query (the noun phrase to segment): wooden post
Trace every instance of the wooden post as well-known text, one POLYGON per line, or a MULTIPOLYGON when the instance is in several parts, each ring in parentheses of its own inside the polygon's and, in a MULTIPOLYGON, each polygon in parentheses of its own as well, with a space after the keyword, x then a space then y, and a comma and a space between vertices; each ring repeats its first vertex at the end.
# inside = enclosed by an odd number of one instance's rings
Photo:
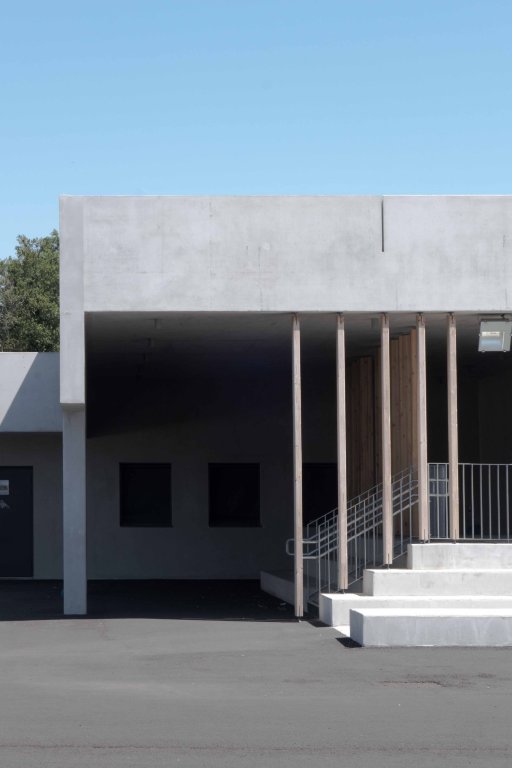
POLYGON ((418 487, 418 519, 419 523, 418 538, 423 541, 428 541, 430 537, 429 524, 428 481, 427 425, 427 391, 426 368, 426 334, 424 318, 422 314, 417 314, 417 375, 416 379, 417 393, 416 402, 417 410, 416 414, 417 428, 417 465, 418 487))
POLYGON ((450 520, 450 538, 456 541, 459 537, 459 481, 458 466, 459 462, 458 453, 458 415, 457 392, 457 355, 456 322, 454 315, 448 315, 447 339, 447 362, 448 384, 448 437, 449 459, 449 498, 450 520))
POLYGON ((295 314, 292 321, 292 351, 293 383, 293 440, 294 452, 293 456, 294 476, 294 537, 295 541, 294 554, 295 613, 296 618, 303 616, 304 608, 303 569, 303 505, 302 482, 302 435, 301 412, 301 360, 300 337, 300 320, 295 314))
POLYGON ((388 565, 392 564, 393 552, 392 507, 392 494, 391 479, 392 475, 391 462, 391 397, 390 374, 390 342, 389 319, 387 314, 381 314, 381 417, 382 421, 381 432, 382 444, 383 528, 383 564, 388 565))
POLYGON ((344 318, 343 314, 337 314, 337 323, 336 347, 337 355, 337 449, 338 491, 338 590, 344 590, 348 589, 348 547, 347 524, 347 473, 346 450, 346 383, 345 360, 345 331, 344 318))

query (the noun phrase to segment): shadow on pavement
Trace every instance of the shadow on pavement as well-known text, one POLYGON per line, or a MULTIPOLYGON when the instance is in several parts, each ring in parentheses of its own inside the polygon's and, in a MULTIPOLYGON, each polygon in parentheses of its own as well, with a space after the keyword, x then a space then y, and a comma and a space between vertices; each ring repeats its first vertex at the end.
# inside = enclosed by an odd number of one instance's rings
MULTIPOLYGON (((88 586, 88 613, 86 618, 145 618, 234 621, 273 622, 295 622, 293 607, 261 591, 258 581, 247 580, 199 581, 158 580, 132 581, 112 581, 89 581, 88 586)), ((0 621, 28 621, 69 618, 62 615, 62 581, 28 581, 6 580, 0 582, 0 621)))

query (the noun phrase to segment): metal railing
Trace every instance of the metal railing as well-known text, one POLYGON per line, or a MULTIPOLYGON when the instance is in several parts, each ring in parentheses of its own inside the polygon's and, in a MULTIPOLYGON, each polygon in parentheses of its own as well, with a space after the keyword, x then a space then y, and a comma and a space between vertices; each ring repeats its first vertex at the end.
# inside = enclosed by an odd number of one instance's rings
MULTIPOLYGON (((382 484, 378 484, 368 499, 357 501, 353 507, 353 518, 348 525, 348 544, 349 586, 361 579, 365 568, 380 566, 383 562, 383 529, 382 484)), ((397 474, 392 479, 392 514, 393 536, 393 560, 406 553, 408 543, 413 539, 413 510, 418 501, 416 476, 411 467, 397 474)))
MULTIPOLYGON (((459 535, 461 540, 512 540, 512 464, 480 464, 460 463, 459 468, 459 535)), ((381 566, 383 562, 383 530, 382 483, 350 500, 347 508, 348 560, 349 586, 361 579, 365 568, 381 566)), ((320 592, 335 592, 338 587, 338 516, 336 508, 305 525, 303 543, 305 601, 318 606, 320 592)), ((417 479, 413 469, 409 468, 395 475, 392 480, 393 560, 405 554, 414 533, 413 513, 418 501, 417 479)), ((429 491, 430 539, 450 539, 449 468, 448 463, 428 463, 429 491)), ((294 539, 288 539, 286 547, 287 554, 293 555, 294 539)))
MULTIPOLYGON (((347 508, 348 562, 349 586, 360 580, 365 568, 379 566, 383 561, 383 539, 382 484, 378 484, 350 501, 347 508)), ((337 591, 338 557, 338 519, 337 508, 305 525, 303 543, 305 601, 318 606, 320 592, 337 591)), ((408 542, 412 540, 413 527, 412 516, 414 506, 417 502, 417 483, 413 470, 409 468, 395 475, 392 479, 393 551, 394 559, 405 553, 408 542)), ((293 555, 294 539, 288 539, 286 546, 287 554, 293 555)))
MULTIPOLYGON (((496 540, 511 541, 512 527, 512 464, 482 464, 460 463, 458 468, 459 474, 459 538, 463 540, 496 540)), ((430 535, 434 539, 446 539, 450 538, 449 467, 448 463, 430 463, 429 470, 430 535)))

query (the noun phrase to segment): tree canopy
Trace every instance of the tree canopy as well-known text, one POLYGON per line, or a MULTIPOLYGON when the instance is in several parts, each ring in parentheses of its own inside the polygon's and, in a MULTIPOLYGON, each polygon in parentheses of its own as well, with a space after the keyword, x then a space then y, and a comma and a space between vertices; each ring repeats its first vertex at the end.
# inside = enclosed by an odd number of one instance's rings
POLYGON ((0 261, 0 351, 58 351, 59 347, 59 235, 55 229, 48 236, 40 238, 29 238, 23 235, 18 236, 15 256, 0 261))

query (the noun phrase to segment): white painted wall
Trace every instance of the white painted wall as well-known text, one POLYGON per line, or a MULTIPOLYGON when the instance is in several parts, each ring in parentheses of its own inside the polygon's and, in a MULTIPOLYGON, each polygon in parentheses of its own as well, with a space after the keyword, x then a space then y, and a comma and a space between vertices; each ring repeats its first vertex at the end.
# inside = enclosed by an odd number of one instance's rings
POLYGON ((0 432, 62 432, 62 414, 59 402, 59 353, 11 352, 1 352, 0 357, 0 432))

